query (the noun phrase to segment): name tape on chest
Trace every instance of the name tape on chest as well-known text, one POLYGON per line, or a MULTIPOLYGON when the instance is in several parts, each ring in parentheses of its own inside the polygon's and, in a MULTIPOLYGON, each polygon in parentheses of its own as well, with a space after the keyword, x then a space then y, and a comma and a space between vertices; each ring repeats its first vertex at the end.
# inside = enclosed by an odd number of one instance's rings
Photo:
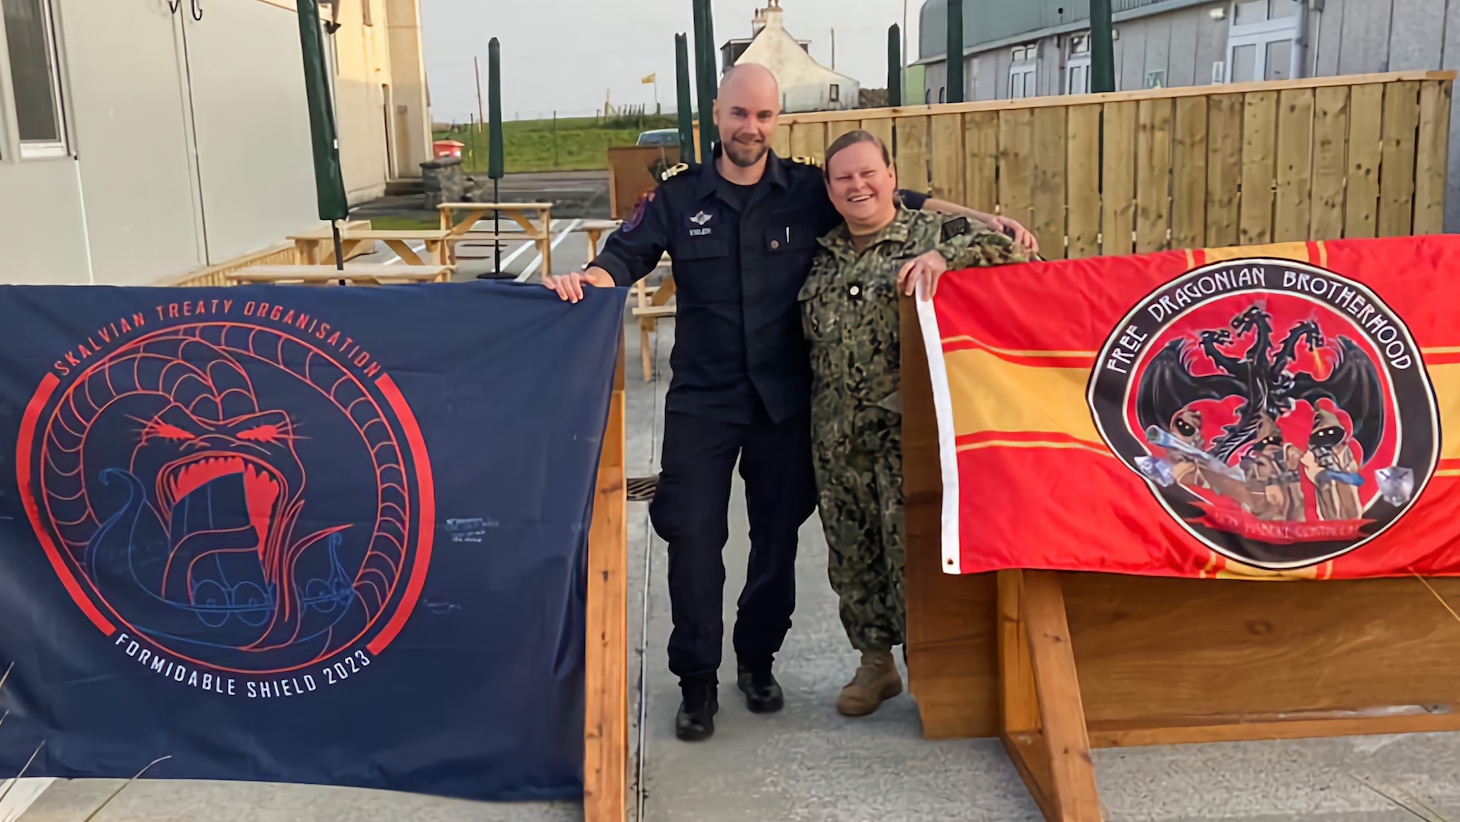
POLYGON ((969 230, 970 224, 966 217, 959 217, 943 223, 941 230, 941 241, 945 242, 957 236, 964 234, 969 230))

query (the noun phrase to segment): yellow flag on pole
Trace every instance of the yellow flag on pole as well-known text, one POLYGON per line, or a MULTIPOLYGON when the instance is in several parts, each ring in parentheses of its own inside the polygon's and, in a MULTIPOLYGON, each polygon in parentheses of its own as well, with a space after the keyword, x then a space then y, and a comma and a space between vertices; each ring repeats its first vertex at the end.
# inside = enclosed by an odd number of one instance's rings
POLYGON ((652 84, 656 82, 656 73, 651 73, 642 78, 641 83, 644 84, 652 84))

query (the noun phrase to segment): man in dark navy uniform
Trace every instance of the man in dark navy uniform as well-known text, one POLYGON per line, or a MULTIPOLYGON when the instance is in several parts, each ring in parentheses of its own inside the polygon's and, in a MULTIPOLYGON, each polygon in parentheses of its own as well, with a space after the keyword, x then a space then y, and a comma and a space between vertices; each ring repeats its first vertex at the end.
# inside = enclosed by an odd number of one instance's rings
MULTIPOLYGON (((810 366, 796 299, 806 278, 820 237, 841 222, 818 167, 776 156, 769 148, 780 114, 779 86, 768 68, 750 64, 736 67, 724 78, 713 110, 720 141, 711 164, 672 168, 584 271, 543 280, 569 302, 581 299, 583 283, 604 287, 631 285, 651 272, 668 251, 677 288, 676 339, 670 360, 673 377, 667 393, 660 479, 650 509, 651 522, 668 547, 668 578, 674 627, 668 647, 670 671, 679 677, 682 693, 675 732, 681 740, 705 739, 712 734, 723 634, 723 559, 732 477, 737 462, 744 483, 751 544, 746 583, 739 599, 734 634, 738 683, 752 712, 777 712, 784 702, 771 663, 790 627, 795 602, 794 567, 799 527, 814 513, 817 499, 809 429, 810 366)), ((908 206, 962 213, 1032 240, 1019 224, 905 191, 900 193, 908 206)))

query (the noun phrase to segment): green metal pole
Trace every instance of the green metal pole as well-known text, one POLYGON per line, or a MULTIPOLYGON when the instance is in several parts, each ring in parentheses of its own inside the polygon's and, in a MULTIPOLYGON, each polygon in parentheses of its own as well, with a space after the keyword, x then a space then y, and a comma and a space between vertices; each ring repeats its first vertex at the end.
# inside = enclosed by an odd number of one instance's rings
POLYGON ((693 107, 688 52, 688 36, 679 32, 675 35, 676 55, 676 68, 677 116, 681 150, 680 154, 681 162, 690 162, 694 159, 693 152, 693 107))
POLYGON ((711 160, 714 131, 712 108, 713 69, 706 69, 706 53, 711 51, 707 21, 709 13, 708 0, 692 0, 694 12, 696 84, 699 111, 698 116, 700 132, 700 162, 707 164, 711 160))
POLYGON ((713 155, 713 145, 717 142, 718 134, 713 117, 713 109, 718 90, 718 73, 713 28, 713 16, 711 0, 700 0, 704 32, 704 42, 701 52, 701 75, 702 95, 700 119, 701 123, 701 148, 702 162, 709 163, 713 155))
POLYGON ((1090 0, 1091 18, 1091 93, 1115 92, 1115 79, 1113 53, 1113 21, 1111 0, 1090 0))
POLYGON ((888 32, 888 63, 887 76, 888 102, 889 106, 896 107, 902 105, 902 63, 900 49, 900 34, 898 25, 893 23, 888 32))
POLYGON ((947 4, 947 22, 946 103, 959 103, 964 101, 964 63, 963 58, 964 46, 963 5, 962 0, 949 0, 947 4))

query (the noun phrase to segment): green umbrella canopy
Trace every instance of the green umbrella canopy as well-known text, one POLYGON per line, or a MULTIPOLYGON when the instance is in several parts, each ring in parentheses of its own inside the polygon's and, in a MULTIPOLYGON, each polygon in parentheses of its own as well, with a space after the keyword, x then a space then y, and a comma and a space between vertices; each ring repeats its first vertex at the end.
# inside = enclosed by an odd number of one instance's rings
POLYGON ((494 180, 500 180, 504 175, 504 154, 501 106, 501 86, 500 43, 494 36, 489 42, 489 74, 488 79, 489 115, 489 156, 488 177, 494 180))
POLYGON ((888 99, 888 105, 893 107, 902 106, 902 60, 900 52, 900 34, 898 25, 893 23, 888 32, 888 77, 887 81, 888 99))
POLYGON ((681 147, 680 154, 681 162, 689 163, 694 161, 694 130, 691 78, 689 64, 687 35, 680 33, 675 35, 676 51, 676 78, 678 117, 678 125, 681 147))
POLYGON ((316 0, 297 0, 300 34, 310 121, 319 219, 331 221, 345 219, 348 215, 348 203, 341 173, 337 135, 330 96, 328 75, 325 65, 322 33, 316 0))

